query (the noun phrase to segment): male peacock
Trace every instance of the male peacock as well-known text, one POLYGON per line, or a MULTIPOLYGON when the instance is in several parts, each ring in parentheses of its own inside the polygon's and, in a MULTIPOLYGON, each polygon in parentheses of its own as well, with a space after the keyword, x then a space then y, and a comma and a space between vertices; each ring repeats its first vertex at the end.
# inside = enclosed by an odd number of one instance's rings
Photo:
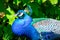
POLYGON ((43 40, 56 40, 54 39, 60 37, 60 21, 54 20, 56 19, 44 18, 37 18, 37 20, 33 19, 33 21, 34 23, 32 23, 37 31, 40 33, 40 38, 43 40), (37 22, 35 22, 35 21, 36 21, 37 22))
POLYGON ((18 16, 18 17, 14 22, 12 25, 12 30, 14 33, 15 34, 21 36, 26 36, 30 38, 30 40, 39 40, 40 37, 38 32, 36 30, 31 24, 32 20, 32 18, 26 14, 27 13, 23 11, 25 10, 19 10, 17 14, 18 16))
MULTIPOLYGON (((39 18, 39 19, 37 18, 37 19, 34 19, 32 20, 32 18, 31 17, 27 15, 26 11, 25 10, 19 10, 16 15, 19 17, 13 22, 13 24, 12 24, 12 30, 14 34, 18 35, 18 36, 24 36, 24 35, 30 38, 30 40, 40 40, 41 39, 41 40, 53 40, 55 38, 60 36, 59 34, 60 34, 60 29, 59 28, 60 28, 60 25, 59 24, 60 24, 60 21, 54 20, 54 19, 48 19, 48 18, 39 18), (33 21, 33 22, 32 22, 33 21), (59 33, 59 34, 58 34, 59 33)), ((29 7, 30 9, 29 10, 31 10, 30 6, 29 7)), ((29 12, 32 13, 32 11, 29 12)))

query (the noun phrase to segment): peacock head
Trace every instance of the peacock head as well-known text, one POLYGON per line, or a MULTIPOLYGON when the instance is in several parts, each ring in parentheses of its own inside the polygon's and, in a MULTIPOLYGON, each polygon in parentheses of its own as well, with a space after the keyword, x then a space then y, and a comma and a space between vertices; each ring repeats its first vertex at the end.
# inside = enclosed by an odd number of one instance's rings
POLYGON ((23 10, 19 10, 16 15, 18 17, 15 21, 19 20, 18 21, 22 24, 19 25, 23 25, 23 23, 25 27, 26 26, 30 24, 31 24, 32 20, 32 18, 23 10))
POLYGON ((24 18, 25 15, 30 15, 31 17, 32 13, 32 9, 30 5, 26 5, 28 6, 23 10, 18 10, 17 14, 15 15, 18 16, 20 18, 24 18))
POLYGON ((27 13, 23 11, 25 10, 20 10, 17 12, 18 13, 14 15, 17 16, 19 18, 24 18, 24 17, 26 14, 27 13))

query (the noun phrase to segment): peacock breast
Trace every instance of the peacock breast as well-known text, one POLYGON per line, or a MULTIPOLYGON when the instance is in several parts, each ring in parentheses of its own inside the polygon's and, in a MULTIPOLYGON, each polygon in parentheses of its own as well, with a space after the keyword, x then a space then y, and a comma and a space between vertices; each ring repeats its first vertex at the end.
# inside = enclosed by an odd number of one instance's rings
POLYGON ((19 18, 15 20, 12 25, 12 30, 14 33, 15 34, 19 34, 19 35, 23 34, 24 30, 24 27, 22 27, 26 24, 25 23, 23 19, 19 19, 19 18))

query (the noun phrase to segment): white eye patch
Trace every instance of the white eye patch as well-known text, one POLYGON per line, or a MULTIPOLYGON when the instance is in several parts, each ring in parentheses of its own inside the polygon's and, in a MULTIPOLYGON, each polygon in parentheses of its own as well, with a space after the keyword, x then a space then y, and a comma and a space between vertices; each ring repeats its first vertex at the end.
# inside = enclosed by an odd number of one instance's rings
POLYGON ((23 13, 20 13, 19 16, 23 16, 23 13))

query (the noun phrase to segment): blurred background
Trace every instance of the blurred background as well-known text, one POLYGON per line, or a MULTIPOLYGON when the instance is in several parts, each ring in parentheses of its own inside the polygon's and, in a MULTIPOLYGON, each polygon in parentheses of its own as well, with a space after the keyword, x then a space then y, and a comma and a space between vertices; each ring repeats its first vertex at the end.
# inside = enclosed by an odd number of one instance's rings
MULTIPOLYGON (((21 10, 25 9, 26 5, 30 5, 33 11, 32 15, 30 16, 33 18, 51 18, 55 19, 60 20, 60 0, 0 0, 0 40, 19 40, 19 37, 13 34, 11 30, 11 26, 13 22, 15 20, 14 13, 15 15, 20 8, 20 10, 23 9, 21 10)), ((22 37, 21 39, 23 40, 22 37)))

